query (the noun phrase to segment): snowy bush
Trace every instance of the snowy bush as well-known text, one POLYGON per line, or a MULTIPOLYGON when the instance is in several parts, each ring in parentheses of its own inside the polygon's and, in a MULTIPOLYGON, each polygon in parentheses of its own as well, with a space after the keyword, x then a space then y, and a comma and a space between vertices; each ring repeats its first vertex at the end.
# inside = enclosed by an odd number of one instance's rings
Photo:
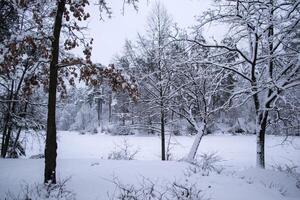
POLYGON ((143 178, 138 185, 128 184, 124 184, 120 182, 117 178, 114 178, 112 182, 116 186, 116 190, 113 194, 109 195, 109 200, 172 200, 209 200, 204 196, 204 192, 194 183, 192 183, 187 179, 182 183, 174 181, 167 184, 162 185, 155 183, 149 179, 143 178))
POLYGON ((126 139, 124 139, 122 144, 120 145, 115 145, 114 150, 108 154, 108 155, 107 159, 114 160, 133 160, 135 156, 138 152, 138 149, 133 149, 131 143, 130 145, 126 139))
POLYGON ((125 126, 120 125, 116 126, 116 127, 113 133, 111 134, 118 135, 134 135, 134 134, 129 126, 125 126))
POLYGON ((192 165, 190 166, 189 166, 186 172, 186 175, 190 176, 190 175, 198 173, 202 173, 203 176, 208 176, 211 172, 215 172, 219 174, 224 170, 224 167, 223 166, 219 164, 222 160, 221 157, 218 156, 217 153, 202 153, 204 154, 200 154, 195 160, 189 161, 188 162, 192 165))
POLYGON ((201 189, 199 189, 197 185, 193 183, 189 183, 187 180, 186 182, 182 184, 182 183, 173 182, 170 187, 169 190, 170 195, 171 199, 178 200, 202 200, 206 199, 201 189))
POLYGON ((297 174, 297 168, 298 168, 300 167, 293 164, 286 164, 282 165, 278 164, 276 164, 272 166, 273 169, 277 171, 284 172, 284 173, 292 175, 297 174))
POLYGON ((282 172, 288 174, 290 176, 294 177, 296 180, 296 187, 300 189, 300 173, 297 172, 297 168, 298 170, 299 168, 300 167, 292 163, 290 164, 286 164, 282 165, 278 164, 272 166, 272 167, 274 170, 282 172))
POLYGON ((105 124, 103 128, 103 132, 107 133, 105 134, 116 135, 134 135, 135 133, 133 131, 130 127, 131 126, 126 126, 119 124, 105 124))
POLYGON ((21 190, 16 194, 10 191, 6 194, 5 200, 76 200, 75 194, 71 191, 66 188, 66 185, 70 178, 68 178, 61 181, 60 182, 59 180, 57 184, 48 184, 50 185, 40 183, 36 183, 32 185, 28 184, 22 184, 21 186, 21 190))
POLYGON ((126 184, 121 183, 115 176, 112 182, 115 186, 115 191, 114 193, 109 195, 109 199, 112 200, 145 200, 143 199, 152 200, 162 200, 162 193, 160 193, 157 189, 156 184, 155 184, 151 181, 148 179, 143 178, 142 182, 138 185, 126 184))
POLYGON ((285 196, 287 192, 287 189, 283 186, 281 184, 277 184, 272 182, 267 184, 263 182, 261 183, 267 188, 277 191, 283 196, 285 196))

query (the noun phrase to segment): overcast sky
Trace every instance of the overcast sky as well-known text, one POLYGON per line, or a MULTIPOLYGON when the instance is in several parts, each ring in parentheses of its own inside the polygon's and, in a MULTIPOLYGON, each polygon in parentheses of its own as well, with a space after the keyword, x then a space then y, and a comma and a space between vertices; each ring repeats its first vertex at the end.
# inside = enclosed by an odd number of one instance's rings
MULTIPOLYGON (((110 63, 114 55, 121 53, 126 39, 134 40, 138 33, 144 33, 148 17, 155 1, 153 0, 140 0, 138 12, 129 6, 125 7, 125 12, 122 16, 122 5, 123 0, 111 0, 111 4, 113 15, 110 20, 106 17, 104 21, 100 21, 98 7, 95 5, 91 5, 89 9, 92 17, 90 18, 88 26, 89 28, 88 34, 94 38, 92 60, 95 62, 101 63, 106 65, 110 63)), ((199 15, 211 5, 211 0, 155 0, 161 3, 164 5, 174 21, 182 28, 187 28, 195 24, 195 16, 199 15)), ((209 36, 219 32, 211 29, 204 33, 209 36)))

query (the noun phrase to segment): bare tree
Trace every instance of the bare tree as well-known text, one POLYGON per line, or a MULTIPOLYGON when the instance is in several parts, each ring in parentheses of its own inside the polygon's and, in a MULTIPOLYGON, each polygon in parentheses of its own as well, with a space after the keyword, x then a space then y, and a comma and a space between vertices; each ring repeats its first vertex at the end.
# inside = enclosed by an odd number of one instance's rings
POLYGON ((126 50, 126 57, 131 65, 135 68, 133 73, 138 81, 141 91, 141 96, 140 103, 144 105, 142 109, 142 118, 147 118, 147 123, 145 128, 155 132, 159 132, 161 137, 161 159, 166 160, 166 141, 165 137, 167 130, 166 130, 169 111, 170 97, 174 79, 172 77, 176 71, 173 67, 174 61, 171 56, 170 46, 169 46, 172 21, 165 8, 160 3, 155 4, 151 14, 148 20, 148 32, 146 36, 139 35, 138 40, 136 45, 127 41, 126 50))
MULTIPOLYGON (((299 49, 293 48, 292 43, 299 25, 300 17, 299 13, 300 5, 300 1, 287 1, 283 2, 274 0, 264 1, 239 1, 226 0, 222 1, 218 1, 216 9, 206 12, 203 16, 199 18, 199 29, 210 23, 219 22, 228 24, 230 30, 228 33, 233 40, 235 45, 231 46, 218 44, 206 44, 196 39, 188 39, 186 40, 199 46, 222 50, 224 55, 234 52, 240 57, 234 63, 224 63, 213 61, 209 59, 203 60, 203 63, 229 70, 235 73, 246 83, 243 89, 235 92, 229 100, 228 104, 232 103, 235 99, 243 98, 242 102, 252 99, 254 104, 256 117, 257 153, 257 166, 265 168, 265 137, 271 112, 278 109, 279 101, 285 101, 286 94, 293 88, 299 87, 299 49), (248 48, 244 48, 246 43, 248 48)), ((218 50, 218 54, 211 55, 210 57, 215 57, 221 54, 218 50)))

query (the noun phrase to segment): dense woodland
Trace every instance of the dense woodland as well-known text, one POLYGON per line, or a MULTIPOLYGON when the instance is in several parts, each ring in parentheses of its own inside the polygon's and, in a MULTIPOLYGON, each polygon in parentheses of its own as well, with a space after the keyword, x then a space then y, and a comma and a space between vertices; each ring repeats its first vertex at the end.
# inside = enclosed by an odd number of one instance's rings
MULTIPOLYGON (((296 0, 241 1, 237 0, 215 1, 215 7, 199 15, 192 29, 186 30, 178 27, 162 4, 156 4, 149 16, 145 33, 137 35, 135 40, 125 42, 124 49, 114 58, 114 62, 109 66, 104 66, 100 63, 93 63, 91 59, 93 39, 87 37, 85 27, 80 25, 94 13, 86 12, 85 7, 91 3, 87 0, 31 0, 0 1, 0 122, 1 156, 5 158, 16 158, 27 154, 22 143, 27 134, 44 134, 46 141, 45 155, 46 159, 45 182, 51 181, 55 184, 56 150, 56 130, 74 130, 84 134, 139 135, 157 135, 161 137, 161 160, 168 160, 168 139, 175 135, 195 135, 195 140, 186 159, 192 160, 195 156, 202 139, 205 135, 217 133, 226 134, 257 134, 257 164, 261 167, 265 166, 264 150, 265 134, 290 136, 299 135, 300 103, 300 1, 296 0), (213 41, 204 37, 205 26, 214 24, 225 24, 229 29, 221 41, 213 41), (84 57, 76 57, 72 52, 74 48, 82 49, 84 57)), ((108 2, 101 0, 95 6, 99 7, 101 17, 108 16, 113 12, 108 2)), ((138 9, 138 2, 134 0, 127 0, 123 2, 138 9)))

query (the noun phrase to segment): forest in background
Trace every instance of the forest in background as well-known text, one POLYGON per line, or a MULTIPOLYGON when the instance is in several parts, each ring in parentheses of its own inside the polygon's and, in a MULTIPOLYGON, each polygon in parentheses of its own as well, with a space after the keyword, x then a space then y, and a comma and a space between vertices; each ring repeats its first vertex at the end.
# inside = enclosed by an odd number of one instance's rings
MULTIPOLYGON (((77 22, 87 20, 90 15, 83 9, 90 1, 1 1, 0 55, 1 157, 17 157, 25 154, 20 137, 25 130, 47 130, 47 138, 55 134, 55 139, 46 140, 49 148, 52 161, 56 159, 56 124, 59 130, 76 130, 81 132, 102 133, 117 135, 142 134, 161 135, 162 160, 166 159, 166 135, 197 135, 187 158, 193 159, 203 136, 220 131, 225 133, 240 134, 257 134, 257 143, 258 166, 264 167, 264 147, 266 134, 285 135, 299 135, 299 70, 300 2, 295 0, 282 1, 216 1, 217 6, 199 16, 192 31, 182 29, 175 24, 162 5, 157 4, 150 13, 145 35, 138 34, 136 41, 125 41, 124 51, 114 59, 115 63, 107 67, 92 62, 90 58, 92 50, 92 38, 86 38, 85 27, 81 27, 77 22), (225 23, 230 29, 221 42, 207 41, 203 36, 204 26, 216 23, 225 23), (77 47, 83 49, 84 58, 78 58, 72 54, 71 50, 77 47), (63 41, 59 41, 60 32, 63 41)), ((101 11, 111 15, 111 10, 105 1, 100 1, 99 6, 101 11)), ((135 6, 137 1, 127 1, 135 6)))

